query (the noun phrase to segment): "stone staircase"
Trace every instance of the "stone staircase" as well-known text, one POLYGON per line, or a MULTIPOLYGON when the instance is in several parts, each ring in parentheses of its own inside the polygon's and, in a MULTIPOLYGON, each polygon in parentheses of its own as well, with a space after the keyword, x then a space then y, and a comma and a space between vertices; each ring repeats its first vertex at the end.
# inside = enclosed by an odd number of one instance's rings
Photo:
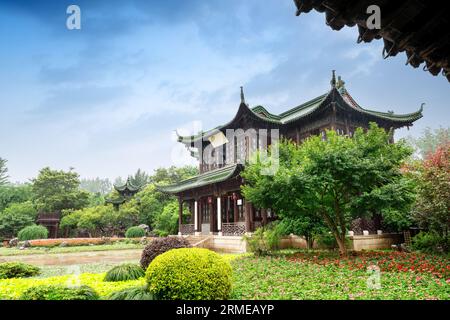
POLYGON ((183 236, 193 247, 204 248, 219 252, 226 253, 241 253, 246 252, 246 248, 245 243, 242 239, 242 237, 227 236, 207 235, 186 235, 188 236, 183 236))

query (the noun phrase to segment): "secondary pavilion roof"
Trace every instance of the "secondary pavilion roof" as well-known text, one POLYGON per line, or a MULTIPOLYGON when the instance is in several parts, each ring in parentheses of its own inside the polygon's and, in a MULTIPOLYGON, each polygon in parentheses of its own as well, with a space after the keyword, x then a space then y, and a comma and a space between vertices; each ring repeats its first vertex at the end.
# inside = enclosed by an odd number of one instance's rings
POLYGON ((373 119, 381 119, 390 121, 394 124, 399 127, 410 125, 415 121, 422 117, 423 103, 418 111, 407 114, 395 114, 391 111, 385 112, 381 112, 368 109, 361 106, 356 102, 345 87, 345 83, 339 76, 337 81, 333 70, 333 76, 331 82, 331 90, 317 97, 277 115, 271 113, 264 107, 260 105, 250 108, 241 98, 241 103, 238 111, 235 117, 229 122, 225 124, 206 131, 202 131, 194 135, 188 136, 182 136, 178 135, 178 141, 189 146, 196 142, 214 135, 220 131, 224 132, 234 124, 240 117, 244 113, 248 113, 258 120, 265 122, 269 122, 280 127, 307 117, 321 110, 329 105, 331 100, 336 101, 349 111, 355 111, 369 116, 373 119))
POLYGON ((232 164, 200 174, 191 178, 186 179, 176 184, 162 186, 158 184, 157 189, 165 193, 176 194, 188 190, 208 185, 225 181, 238 175, 242 169, 242 165, 238 164, 232 164))
POLYGON ((114 188, 120 193, 128 192, 130 193, 134 193, 139 191, 141 187, 139 186, 135 186, 131 181, 130 177, 128 177, 126 183, 122 185, 118 185, 114 184, 114 188))
POLYGON ((309 12, 313 9, 319 12, 325 12, 326 24, 334 30, 339 30, 345 26, 353 27, 357 25, 359 33, 358 42, 370 42, 374 39, 383 39, 384 44, 383 57, 395 56, 400 52, 405 52, 407 57, 406 63, 416 68, 425 62, 423 69, 436 76, 441 72, 450 82, 450 21, 446 6, 442 6, 440 2, 427 0, 305 0, 294 0, 297 10, 296 15, 309 12), (368 29, 366 21, 371 14, 365 13, 370 5, 376 5, 380 7, 381 29, 368 29))

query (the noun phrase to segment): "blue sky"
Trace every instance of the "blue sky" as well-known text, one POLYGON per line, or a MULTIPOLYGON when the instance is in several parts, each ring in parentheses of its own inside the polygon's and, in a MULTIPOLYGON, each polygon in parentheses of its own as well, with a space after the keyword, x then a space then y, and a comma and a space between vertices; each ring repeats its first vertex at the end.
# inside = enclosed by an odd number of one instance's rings
POLYGON ((426 102, 424 117, 411 128, 398 131, 395 137, 418 136, 425 127, 449 126, 449 108, 450 88, 447 80, 405 65, 405 54, 385 60, 381 57, 382 41, 356 45, 357 28, 345 28, 337 33, 325 25, 324 15, 314 12, 296 18, 293 0, 169 0, 163 1, 75 0, 65 1, 1 0, 0 5, 0 37, 2 41, 0 56, 0 157, 8 159, 11 181, 24 181, 35 176, 43 166, 66 170, 72 166, 83 177, 109 177, 126 176, 141 168, 149 172, 160 166, 178 165, 190 162, 185 150, 174 141, 174 130, 184 133, 210 128, 229 121, 237 110, 239 102, 239 86, 244 85, 247 102, 251 105, 264 105, 270 112, 279 113, 328 91, 331 70, 336 69, 346 82, 347 89, 362 106, 379 111, 393 110, 397 113, 408 113, 417 110, 422 102, 426 102), (66 25, 66 9, 71 3, 81 7, 81 30, 67 30, 66 25))

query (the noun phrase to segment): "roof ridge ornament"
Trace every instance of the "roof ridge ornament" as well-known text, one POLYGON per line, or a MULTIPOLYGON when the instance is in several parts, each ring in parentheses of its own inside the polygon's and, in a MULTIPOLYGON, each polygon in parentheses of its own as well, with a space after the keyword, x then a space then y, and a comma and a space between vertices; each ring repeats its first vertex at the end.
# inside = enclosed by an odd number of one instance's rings
POLYGON ((422 102, 424 103, 421 103, 421 106, 419 112, 422 112, 426 103, 422 102))
POLYGON ((336 88, 339 89, 345 89, 345 82, 346 81, 342 80, 341 76, 338 76, 337 79, 336 88))
POLYGON ((241 104, 244 103, 245 105, 245 98, 243 88, 243 86, 240 86, 240 92, 241 104))
POLYGON ((332 78, 330 82, 331 85, 333 89, 334 88, 336 87, 336 80, 335 71, 337 70, 332 70, 332 78))

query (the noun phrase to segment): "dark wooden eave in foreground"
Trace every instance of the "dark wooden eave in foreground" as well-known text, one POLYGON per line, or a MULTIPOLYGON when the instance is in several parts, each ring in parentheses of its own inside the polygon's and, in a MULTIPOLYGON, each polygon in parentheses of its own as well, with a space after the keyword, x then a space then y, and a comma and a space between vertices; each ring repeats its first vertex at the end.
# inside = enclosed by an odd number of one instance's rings
POLYGON ((358 42, 370 42, 374 39, 384 39, 383 58, 395 56, 400 52, 405 52, 407 57, 406 63, 416 68, 425 63, 422 70, 427 71, 436 76, 441 72, 450 82, 450 29, 449 16, 444 2, 427 0, 300 0, 294 0, 297 7, 297 16, 303 13, 307 13, 314 9, 319 12, 325 12, 326 22, 333 30, 339 30, 345 26, 353 27, 357 25, 359 33, 358 42), (379 5, 381 13, 381 29, 368 29, 366 23, 369 14, 365 13, 369 5, 379 5))

